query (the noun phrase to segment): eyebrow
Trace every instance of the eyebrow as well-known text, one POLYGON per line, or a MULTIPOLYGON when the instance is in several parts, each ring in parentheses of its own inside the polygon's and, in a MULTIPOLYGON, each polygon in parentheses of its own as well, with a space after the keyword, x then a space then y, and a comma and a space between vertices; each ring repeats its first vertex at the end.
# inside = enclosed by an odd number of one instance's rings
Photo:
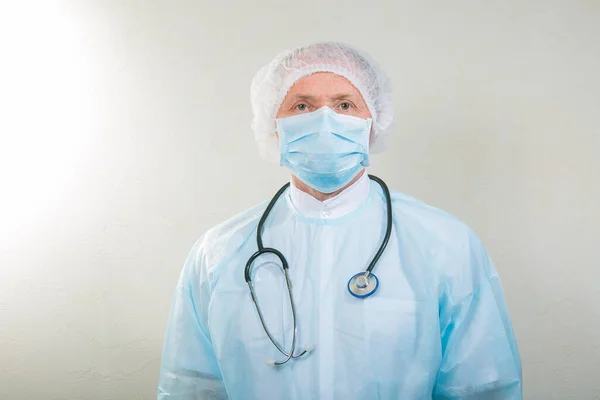
POLYGON ((297 94, 299 95, 295 95, 294 100, 294 101, 303 100, 310 101, 314 101, 316 97, 309 95, 297 94))
POLYGON ((355 95, 352 93, 339 93, 329 97, 333 100, 336 100, 347 99, 351 98, 355 95))
MULTIPOLYGON (((329 97, 329 99, 332 100, 336 101, 338 100, 351 98, 355 95, 351 93, 337 93, 329 97)), ((296 101, 300 100, 313 101, 317 98, 315 96, 304 94, 299 94, 295 96, 294 100, 296 101)))

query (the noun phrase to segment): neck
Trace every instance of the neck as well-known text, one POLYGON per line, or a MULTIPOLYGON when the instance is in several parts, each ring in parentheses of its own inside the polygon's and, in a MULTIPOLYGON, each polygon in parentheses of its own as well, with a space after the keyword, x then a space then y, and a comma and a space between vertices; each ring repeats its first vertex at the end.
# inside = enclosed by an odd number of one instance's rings
POLYGON ((349 183, 342 188, 332 193, 323 193, 316 190, 310 187, 297 178, 292 174, 292 182, 296 188, 310 195, 316 199, 322 202, 328 199, 333 198, 360 179, 362 177, 366 170, 362 169, 349 183))

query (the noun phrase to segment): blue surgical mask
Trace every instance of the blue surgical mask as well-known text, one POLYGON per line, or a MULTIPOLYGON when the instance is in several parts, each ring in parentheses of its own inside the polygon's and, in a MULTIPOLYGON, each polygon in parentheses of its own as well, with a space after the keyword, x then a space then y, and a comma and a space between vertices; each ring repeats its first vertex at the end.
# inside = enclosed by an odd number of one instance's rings
POLYGON ((344 187, 365 167, 369 165, 368 146, 372 120, 337 113, 328 107, 323 107, 316 111, 276 120, 280 146, 280 159, 281 165, 287 167, 298 178, 304 183, 322 193, 332 193, 344 187))

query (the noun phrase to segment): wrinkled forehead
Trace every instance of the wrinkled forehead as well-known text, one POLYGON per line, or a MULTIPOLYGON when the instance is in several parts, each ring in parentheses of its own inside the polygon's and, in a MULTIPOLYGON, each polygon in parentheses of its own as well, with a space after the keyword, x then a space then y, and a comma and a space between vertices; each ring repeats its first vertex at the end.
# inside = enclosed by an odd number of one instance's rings
POLYGON ((360 77, 365 76, 373 75, 372 67, 368 61, 357 52, 347 48, 331 47, 309 47, 293 51, 283 55, 277 64, 282 81, 279 90, 280 105, 292 86, 301 79, 312 74, 322 72, 329 72, 347 79, 360 93, 363 98, 368 102, 366 90, 363 86, 360 77))

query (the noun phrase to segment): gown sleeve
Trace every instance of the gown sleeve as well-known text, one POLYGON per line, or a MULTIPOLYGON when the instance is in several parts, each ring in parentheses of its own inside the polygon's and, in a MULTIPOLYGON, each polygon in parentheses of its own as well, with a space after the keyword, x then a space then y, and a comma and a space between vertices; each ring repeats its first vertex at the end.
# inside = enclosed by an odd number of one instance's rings
POLYGON ((471 399, 502 400, 522 399, 522 377, 520 356, 508 313, 500 280, 491 260, 477 236, 472 232, 461 256, 453 259, 461 264, 452 282, 447 284, 445 292, 440 301, 440 323, 442 347, 442 360, 437 376, 433 397, 437 400, 471 399))
POLYGON ((202 239, 194 247, 187 259, 179 279, 172 304, 164 343, 158 387, 157 399, 180 400, 203 399, 228 399, 207 326, 207 317, 210 294, 209 287, 206 279, 201 279, 205 269, 202 264, 202 239))

